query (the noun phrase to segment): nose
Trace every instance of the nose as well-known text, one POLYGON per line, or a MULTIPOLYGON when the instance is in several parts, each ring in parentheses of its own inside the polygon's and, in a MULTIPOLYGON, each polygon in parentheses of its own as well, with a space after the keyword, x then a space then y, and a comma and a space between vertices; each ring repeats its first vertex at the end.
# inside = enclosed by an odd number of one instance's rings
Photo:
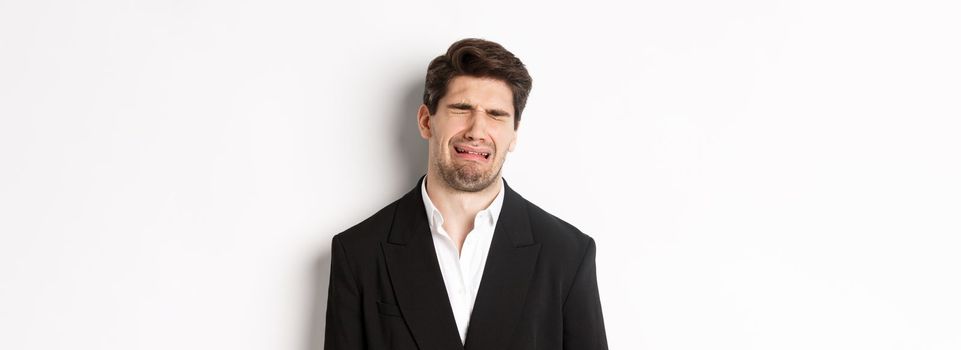
POLYGON ((469 124, 465 133, 465 138, 472 140, 477 140, 486 141, 485 133, 487 121, 483 111, 474 110, 471 114, 469 124))

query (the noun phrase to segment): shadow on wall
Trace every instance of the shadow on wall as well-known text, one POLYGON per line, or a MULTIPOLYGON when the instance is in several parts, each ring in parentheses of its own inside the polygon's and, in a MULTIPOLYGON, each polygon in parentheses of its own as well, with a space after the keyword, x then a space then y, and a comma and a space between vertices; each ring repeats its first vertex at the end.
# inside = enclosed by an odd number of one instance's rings
POLYGON ((396 142, 400 163, 398 167, 401 171, 401 193, 408 192, 419 178, 426 173, 428 156, 427 141, 421 138, 417 124, 417 116, 418 108, 423 102, 424 80, 422 76, 415 79, 410 79, 402 91, 403 93, 399 98, 401 104, 397 109, 400 115, 393 119, 397 137, 396 142))
MULTIPOLYGON (((398 162, 395 166, 397 171, 392 174, 384 174, 385 180, 395 183, 397 187, 394 193, 402 194, 408 192, 426 171, 427 165, 427 143, 420 136, 416 121, 417 111, 422 102, 423 90, 423 77, 409 79, 400 92, 391 113, 384 114, 392 119, 382 124, 391 126, 396 137, 395 147, 387 152, 397 153, 398 162)), ((313 298, 308 325, 306 350, 322 350, 324 346, 326 319, 326 309, 328 296, 331 256, 329 243, 314 261, 311 271, 313 289, 311 294, 313 298)), ((359 222, 374 213, 363 213, 355 222, 359 222)), ((331 232, 323 232, 319 235, 331 235, 331 232)))
POLYGON ((319 255, 317 259, 315 259, 311 273, 314 279, 312 284, 313 289, 311 294, 314 300, 311 306, 310 317, 308 324, 308 336, 306 350, 322 350, 324 347, 324 332, 326 324, 325 320, 326 306, 328 295, 331 256, 329 244, 319 255))

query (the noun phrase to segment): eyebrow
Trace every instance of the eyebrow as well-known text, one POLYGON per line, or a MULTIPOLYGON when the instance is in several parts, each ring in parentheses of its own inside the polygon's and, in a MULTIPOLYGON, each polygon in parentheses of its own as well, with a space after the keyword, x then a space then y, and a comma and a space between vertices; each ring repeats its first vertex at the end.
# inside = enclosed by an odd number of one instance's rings
MULTIPOLYGON (((475 106, 469 103, 463 102, 455 103, 446 105, 449 108, 461 110, 471 110, 475 109, 475 106)), ((510 114, 504 110, 498 109, 488 109, 484 111, 490 115, 497 116, 509 116, 510 114)))

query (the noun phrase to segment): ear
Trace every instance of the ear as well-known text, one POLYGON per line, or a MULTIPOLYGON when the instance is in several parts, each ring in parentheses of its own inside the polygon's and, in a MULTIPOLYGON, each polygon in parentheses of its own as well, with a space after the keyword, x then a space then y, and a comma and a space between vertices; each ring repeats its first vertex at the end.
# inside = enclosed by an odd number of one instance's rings
POLYGON ((514 136, 510 143, 508 147, 508 152, 513 152, 516 146, 517 140, 517 130, 518 128, 519 130, 520 122, 519 124, 518 122, 517 127, 514 132, 514 136))
POLYGON ((428 139, 431 137, 430 118, 431 118, 428 107, 426 105, 422 104, 418 110, 417 119, 418 126, 420 134, 423 139, 428 139))

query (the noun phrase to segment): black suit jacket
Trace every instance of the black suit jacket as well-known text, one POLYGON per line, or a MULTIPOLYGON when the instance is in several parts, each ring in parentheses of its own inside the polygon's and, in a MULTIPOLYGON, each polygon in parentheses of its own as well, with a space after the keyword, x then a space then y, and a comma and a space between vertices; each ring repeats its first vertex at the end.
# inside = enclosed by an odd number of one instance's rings
POLYGON ((419 183, 406 195, 355 226, 335 236, 332 242, 332 257, 326 327, 325 350, 383 349, 458 349, 493 350, 516 349, 608 349, 596 279, 594 240, 574 227, 530 203, 507 186, 505 181, 503 204, 470 320, 466 342, 462 345, 436 257, 419 183))

